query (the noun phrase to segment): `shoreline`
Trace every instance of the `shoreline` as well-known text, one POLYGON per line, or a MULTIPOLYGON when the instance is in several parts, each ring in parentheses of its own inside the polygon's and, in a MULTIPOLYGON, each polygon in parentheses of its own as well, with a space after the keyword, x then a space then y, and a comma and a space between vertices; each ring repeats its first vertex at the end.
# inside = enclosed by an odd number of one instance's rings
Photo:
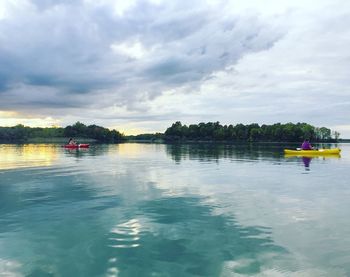
MULTIPOLYGON (((89 138, 78 138, 74 139, 80 143, 105 144, 109 144, 132 143, 143 143, 166 144, 229 144, 233 145, 264 144, 266 145, 271 144, 279 144, 283 145, 292 144, 300 144, 300 141, 229 141, 225 140, 221 141, 207 140, 186 140, 170 141, 159 139, 151 140, 153 139, 141 139, 139 140, 135 139, 125 140, 117 142, 102 142, 95 139, 89 138)), ((8 142, 6 141, 0 141, 0 144, 35 144, 39 143, 58 144, 66 144, 69 138, 58 138, 33 138, 26 140, 8 142)), ((312 144, 329 144, 346 143, 350 143, 350 140, 342 140, 338 141, 326 141, 312 142, 312 144)))

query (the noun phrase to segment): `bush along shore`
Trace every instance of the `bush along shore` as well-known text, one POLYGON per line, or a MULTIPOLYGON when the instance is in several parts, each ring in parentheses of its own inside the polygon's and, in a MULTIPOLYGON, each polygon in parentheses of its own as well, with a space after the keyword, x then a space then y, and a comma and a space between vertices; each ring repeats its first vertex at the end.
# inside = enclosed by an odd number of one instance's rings
POLYGON ((284 124, 278 123, 271 125, 261 125, 254 123, 246 125, 242 124, 232 125, 222 125, 218 122, 213 122, 185 125, 177 121, 163 133, 143 134, 132 136, 126 136, 118 131, 109 129, 95 125, 88 125, 78 122, 64 128, 60 127, 42 128, 37 127, 33 128, 21 125, 17 125, 13 127, 0 127, 0 142, 5 143, 12 142, 49 142, 64 143, 69 136, 75 138, 79 141, 103 143, 116 143, 128 141, 159 142, 165 142, 169 143, 176 142, 299 142, 308 139, 313 142, 336 142, 340 141, 340 134, 325 127, 316 127, 306 123, 288 123, 284 124))

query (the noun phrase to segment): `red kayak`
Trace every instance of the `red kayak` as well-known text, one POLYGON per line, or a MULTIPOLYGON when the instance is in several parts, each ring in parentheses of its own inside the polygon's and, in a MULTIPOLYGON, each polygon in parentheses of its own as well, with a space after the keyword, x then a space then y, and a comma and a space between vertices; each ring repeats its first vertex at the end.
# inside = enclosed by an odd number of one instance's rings
POLYGON ((63 146, 65 147, 63 148, 72 149, 87 148, 89 148, 89 144, 78 144, 76 145, 68 144, 63 146))

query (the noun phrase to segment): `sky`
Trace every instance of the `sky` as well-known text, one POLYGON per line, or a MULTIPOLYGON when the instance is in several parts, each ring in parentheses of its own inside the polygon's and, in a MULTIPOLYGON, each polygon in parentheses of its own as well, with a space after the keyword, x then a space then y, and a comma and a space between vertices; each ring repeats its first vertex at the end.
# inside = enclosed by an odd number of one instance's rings
POLYGON ((218 121, 223 124, 254 123, 262 124, 306 122, 319 127, 324 126, 340 133, 342 138, 350 138, 350 0, 233 0, 229 1, 213 0, 170 1, 152 0, 0 0, 0 126, 12 126, 20 123, 29 126, 66 126, 79 121, 87 125, 94 124, 116 129, 127 134, 163 132, 175 121, 190 124, 218 121))

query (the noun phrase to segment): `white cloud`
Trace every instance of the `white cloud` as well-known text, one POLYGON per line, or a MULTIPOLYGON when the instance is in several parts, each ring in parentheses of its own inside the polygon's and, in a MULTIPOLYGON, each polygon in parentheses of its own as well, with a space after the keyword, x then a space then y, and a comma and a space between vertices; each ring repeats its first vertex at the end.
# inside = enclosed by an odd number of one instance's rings
POLYGON ((116 16, 122 16, 130 9, 135 5, 136 5, 137 1, 135 0, 120 1, 108 0, 98 0, 100 1, 92 0, 84 0, 85 4, 89 6, 98 7, 104 6, 111 7, 111 8, 113 12, 116 16))
POLYGON ((131 58, 139 59, 147 55, 147 51, 139 41, 132 43, 124 43, 118 44, 120 43, 113 44, 110 46, 112 50, 119 54, 125 55, 131 58))

